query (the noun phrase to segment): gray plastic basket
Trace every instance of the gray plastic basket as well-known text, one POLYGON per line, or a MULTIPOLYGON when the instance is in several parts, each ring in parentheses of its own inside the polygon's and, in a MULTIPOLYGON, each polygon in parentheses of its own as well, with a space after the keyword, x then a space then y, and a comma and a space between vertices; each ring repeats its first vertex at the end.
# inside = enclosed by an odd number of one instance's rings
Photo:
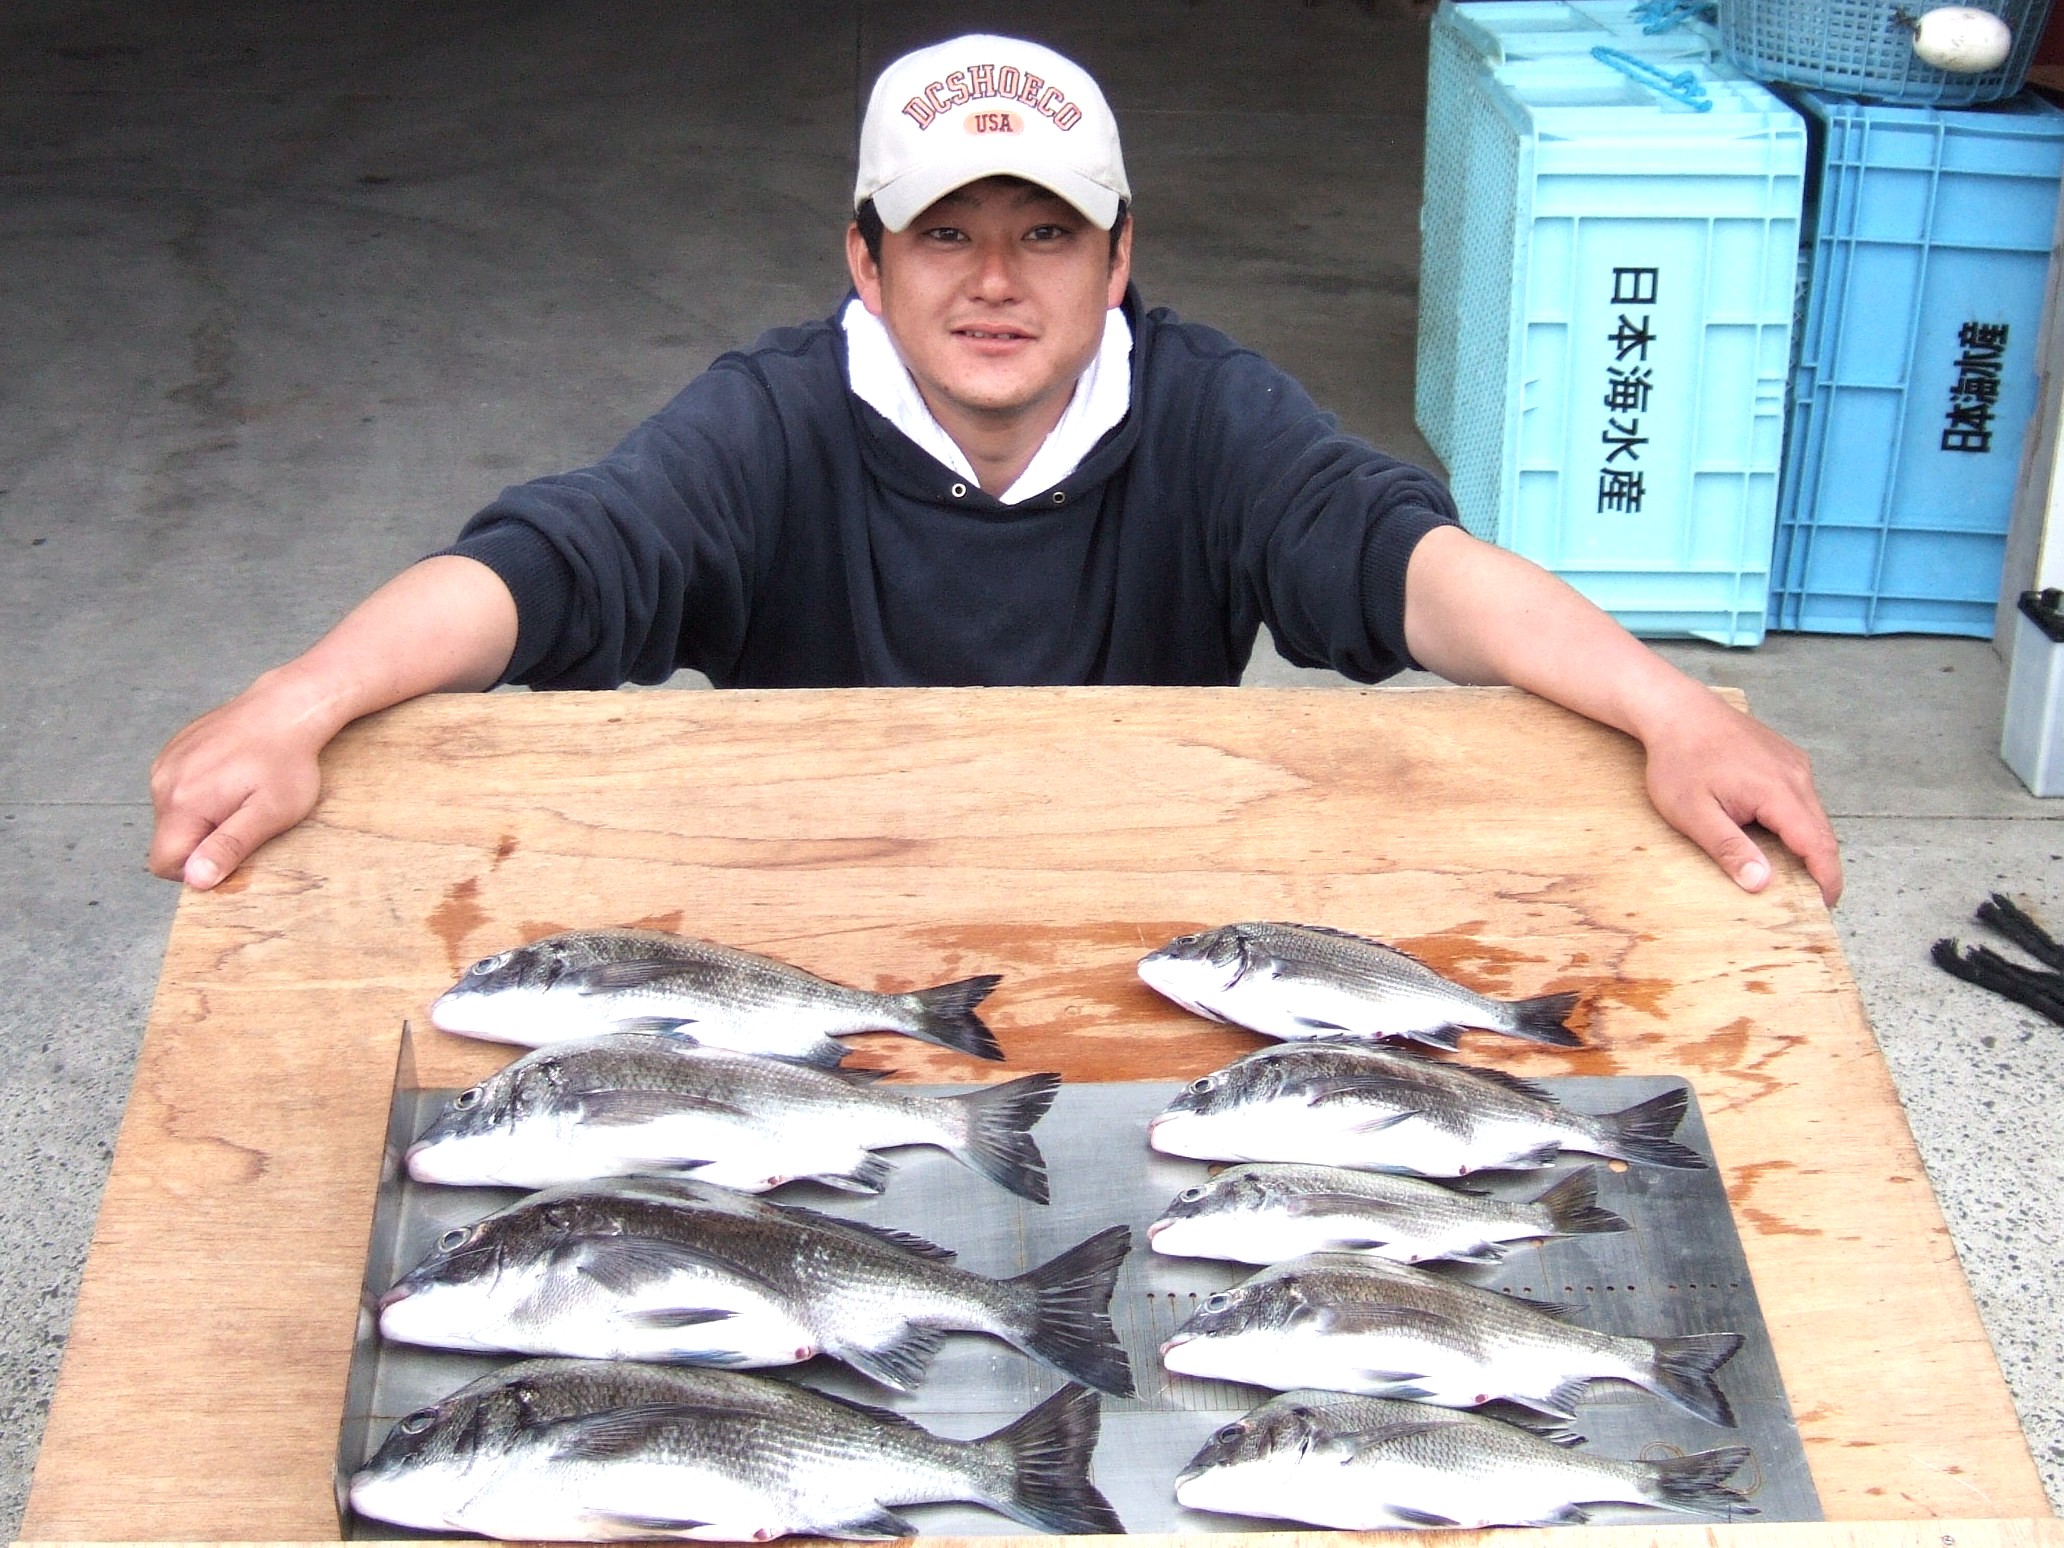
POLYGON ((1718 0, 1722 49, 1740 70, 1760 80, 1807 87, 1886 102, 1921 105, 1958 106, 1997 101, 2016 94, 2022 86, 2048 16, 2051 0, 1718 0), (1912 49, 1913 25, 1920 15, 1942 3, 1966 3, 2000 16, 2014 34, 2008 58, 1995 70, 1971 75, 1952 74, 1924 63, 1912 49))

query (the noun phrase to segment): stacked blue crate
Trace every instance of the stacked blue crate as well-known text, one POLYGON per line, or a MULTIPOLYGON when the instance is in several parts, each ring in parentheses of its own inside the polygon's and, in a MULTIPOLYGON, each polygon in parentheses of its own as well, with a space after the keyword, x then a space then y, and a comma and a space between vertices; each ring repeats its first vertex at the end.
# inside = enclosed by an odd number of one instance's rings
MULTIPOLYGON (((1602 44, 1644 57, 1710 59, 1719 57, 1718 30, 1688 12, 1616 0, 1441 0, 1430 27, 1427 124, 1465 126, 1473 116, 1471 97, 1483 68, 1528 60, 1583 57, 1602 44)), ((1464 225, 1465 188, 1473 179, 1469 141, 1463 133, 1427 135, 1421 215, 1423 261, 1438 272, 1421 280, 1421 293, 1455 294, 1464 225)), ((1445 463, 1450 457, 1454 409, 1453 377, 1447 371, 1420 371, 1415 378, 1415 418, 1430 447, 1445 463)), ((1420 308, 1418 354, 1421 359, 1455 360, 1457 320, 1451 310, 1420 308)))
POLYGON ((1588 54, 1493 62, 1456 53, 1464 45, 1451 34, 1447 89, 1429 100, 1429 202, 1434 204, 1432 147, 1445 146, 1446 203, 1423 226, 1419 379, 1444 396, 1445 416, 1421 418, 1471 531, 1556 571, 1636 633, 1754 645, 1764 632, 1798 256, 1806 132, 1797 113, 1722 62, 1693 57, 1653 61, 1704 101, 1694 106, 1588 54))
POLYGON ((1797 98, 1815 126, 1818 193, 1812 217, 1811 277, 1795 372, 1773 570, 1770 628, 1820 632, 1992 635, 2022 438, 2036 407, 2038 338, 2064 159, 2064 112, 2030 94, 1996 107, 1961 109, 1876 105, 1802 91, 1797 98))

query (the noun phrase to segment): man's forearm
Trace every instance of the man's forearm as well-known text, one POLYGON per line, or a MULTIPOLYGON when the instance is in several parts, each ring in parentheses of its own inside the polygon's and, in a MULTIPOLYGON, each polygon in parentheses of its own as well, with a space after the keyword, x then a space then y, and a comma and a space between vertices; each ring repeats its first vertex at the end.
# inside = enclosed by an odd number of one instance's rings
POLYGON ((473 559, 445 554, 420 562, 378 589, 304 654, 261 678, 252 689, 269 693, 283 709, 328 739, 356 718, 431 692, 482 690, 497 682, 514 652, 517 629, 516 606, 506 586, 493 570, 473 559))
POLYGON ((1413 551, 1407 578, 1406 636, 1417 662, 1453 683, 1516 685, 1641 740, 1688 695, 1708 692, 1628 634, 1617 622, 1564 582, 1530 562, 1451 527, 1430 532, 1413 551))

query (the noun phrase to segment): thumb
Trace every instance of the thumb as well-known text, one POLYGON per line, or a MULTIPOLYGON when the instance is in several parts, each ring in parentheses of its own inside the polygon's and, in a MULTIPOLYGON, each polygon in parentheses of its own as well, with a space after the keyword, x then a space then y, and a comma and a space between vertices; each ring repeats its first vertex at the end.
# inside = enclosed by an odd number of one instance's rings
POLYGON ((197 890, 211 889, 234 871, 262 844, 288 824, 276 820, 254 802, 247 802, 231 814, 194 848, 183 869, 182 878, 186 885, 197 890))
POLYGON ((1761 849, 1717 802, 1705 802, 1688 812, 1681 829, 1742 889, 1752 893, 1759 892, 1768 884, 1772 873, 1770 864, 1761 849))

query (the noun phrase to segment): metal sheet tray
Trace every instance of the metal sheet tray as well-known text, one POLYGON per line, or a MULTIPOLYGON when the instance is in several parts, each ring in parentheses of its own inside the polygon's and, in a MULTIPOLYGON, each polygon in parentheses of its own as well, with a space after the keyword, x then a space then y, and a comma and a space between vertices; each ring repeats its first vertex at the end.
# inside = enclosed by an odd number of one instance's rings
MULTIPOLYGON (((1161 1256, 1145 1248, 1145 1228, 1178 1192, 1207 1173, 1204 1163, 1162 1156, 1146 1148, 1145 1125, 1181 1087, 1179 1082, 1066 1084, 1034 1134, 1048 1163, 1053 1201, 1044 1207, 1016 1198, 934 1149, 892 1152, 896 1171, 883 1195, 871 1199, 805 1185, 769 1196, 916 1232, 957 1251, 963 1267, 997 1276, 1023 1272, 1115 1222, 1131 1224, 1135 1247, 1119 1278, 1111 1314, 1139 1386, 1134 1400, 1106 1398, 1094 1476, 1132 1533, 1293 1531, 1294 1525, 1189 1511, 1173 1500, 1173 1479, 1215 1428, 1268 1396, 1259 1388, 1166 1375, 1157 1348, 1203 1297, 1256 1271, 1236 1265, 1161 1256)), ((1577 1427, 1601 1454, 1651 1457, 1741 1442, 1755 1457, 1736 1479, 1766 1521, 1820 1521, 1821 1511, 1718 1172, 1600 1166, 1598 1202, 1633 1223, 1632 1232, 1578 1236, 1515 1249, 1476 1282, 1577 1307, 1572 1320, 1608 1332, 1657 1336, 1724 1330, 1742 1333, 1745 1345, 1717 1374, 1740 1422, 1724 1431, 1622 1383, 1595 1382, 1578 1412, 1577 1427)), ((437 1235, 522 1196, 511 1191, 416 1184, 399 1166, 400 1154, 453 1091, 418 1088, 405 1028, 338 1454, 340 1522, 346 1538, 412 1536, 386 1523, 355 1520, 343 1502, 342 1481, 373 1452, 394 1420, 496 1367, 502 1360, 389 1344, 378 1336, 372 1300, 428 1252, 437 1235)), ((1059 1387, 1063 1377, 991 1339, 952 1335, 918 1392, 892 1394, 828 1359, 783 1372, 821 1389, 898 1410, 940 1433, 972 1438, 1004 1425, 1059 1387)), ((1672 1077, 1555 1077, 1538 1082, 1576 1109, 1610 1112, 1686 1083, 1672 1077)), ((906 1512, 927 1535, 1023 1535, 1025 1528, 978 1507, 940 1504, 906 1512)), ((1585 1161, 1574 1157, 1555 1169, 1490 1179, 1488 1185, 1530 1198, 1585 1161)), ((1710 1146, 1694 1094, 1677 1138, 1710 1158, 1710 1146)), ((1672 1519, 1630 1507, 1600 1507, 1592 1517, 1603 1525, 1672 1519)))

